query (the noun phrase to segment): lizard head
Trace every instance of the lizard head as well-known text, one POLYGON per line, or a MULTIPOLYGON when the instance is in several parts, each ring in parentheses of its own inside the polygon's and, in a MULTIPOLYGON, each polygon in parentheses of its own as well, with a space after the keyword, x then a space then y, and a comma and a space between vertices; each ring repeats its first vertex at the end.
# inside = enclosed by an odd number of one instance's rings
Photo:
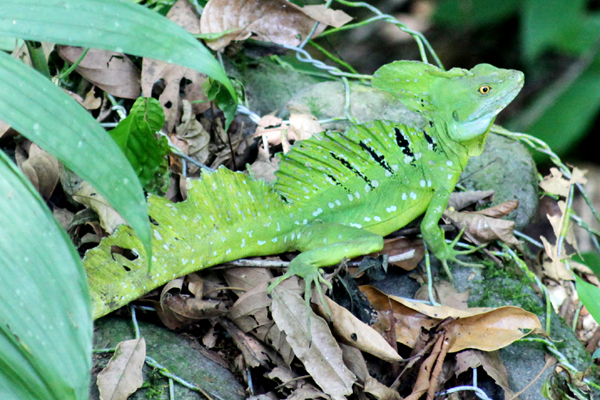
POLYGON ((469 70, 456 68, 446 71, 429 64, 411 61, 399 61, 382 66, 373 76, 373 87, 392 93, 400 99, 404 105, 435 123, 444 124, 450 140, 463 143, 471 155, 480 153, 487 132, 498 113, 514 99, 524 84, 524 76, 521 71, 501 69, 488 64, 480 64, 469 70))
MULTIPOLYGON (((459 142, 469 141, 487 132, 499 112, 503 109, 516 97, 524 83, 524 76, 522 72, 514 70, 500 69, 488 64, 480 64, 469 70, 458 70, 463 74, 444 79, 438 79, 432 82, 432 89, 435 94, 432 98, 432 102, 447 124, 450 138, 459 142)), ((447 72, 452 73, 454 69, 447 72)))

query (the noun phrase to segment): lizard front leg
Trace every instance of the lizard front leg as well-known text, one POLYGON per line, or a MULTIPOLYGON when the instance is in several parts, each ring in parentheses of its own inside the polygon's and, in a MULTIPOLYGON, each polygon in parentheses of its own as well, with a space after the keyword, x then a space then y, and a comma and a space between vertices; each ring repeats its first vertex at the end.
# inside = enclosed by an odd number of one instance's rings
POLYGON ((360 229, 338 224, 314 223, 301 228, 296 238, 296 249, 302 252, 290 262, 287 272, 275 280, 267 289, 267 293, 271 292, 279 283, 288 278, 295 275, 304 279, 305 283, 305 299, 307 307, 310 307, 310 300, 312 285, 315 285, 325 310, 330 313, 321 289, 321 282, 331 289, 331 284, 323 278, 320 267, 333 265, 340 262, 345 258, 352 258, 381 250, 383 246, 383 237, 360 229))
POLYGON ((472 265, 456 259, 458 255, 470 254, 478 249, 462 251, 453 249, 460 238, 462 231, 451 244, 446 244, 444 231, 440 228, 438 224, 448 204, 449 198, 453 187, 446 187, 436 190, 435 194, 428 207, 421 224, 421 230, 423 238, 431 251, 441 262, 448 277, 452 280, 453 278, 448 266, 448 260, 452 261, 465 265, 472 265))

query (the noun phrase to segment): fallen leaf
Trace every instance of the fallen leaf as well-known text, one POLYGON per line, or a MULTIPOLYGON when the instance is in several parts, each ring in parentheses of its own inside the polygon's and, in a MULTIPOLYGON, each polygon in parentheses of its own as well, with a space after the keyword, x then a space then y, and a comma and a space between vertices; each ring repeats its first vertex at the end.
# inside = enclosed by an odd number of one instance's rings
MULTIPOLYGON (((461 310, 467 310, 468 306, 467 301, 469 297, 469 292, 467 291, 463 293, 458 292, 452 284, 446 281, 437 281, 433 283, 434 299, 443 306, 445 306, 461 310)), ((429 300, 428 290, 427 285, 423 285, 415 294, 414 298, 417 300, 429 300)))
MULTIPOLYGON (((186 100, 182 100, 183 113, 181 117, 181 123, 175 127, 175 135, 170 135, 172 142, 178 147, 187 155, 201 164, 205 164, 210 155, 209 147, 210 139, 210 135, 196 118, 196 116, 192 111, 192 106, 190 102, 186 100), (185 146, 181 145, 185 142, 185 146)), ((190 163, 188 166, 188 173, 192 174, 200 168, 190 163)))
POLYGON ((415 269, 424 256, 424 247, 422 239, 413 239, 406 237, 396 237, 398 238, 385 239, 383 250, 368 255, 374 257, 384 254, 388 254, 388 263, 397 267, 399 267, 407 271, 411 271, 415 269))
POLYGON ((505 392, 505 399, 513 398, 514 394, 510 387, 508 372, 498 353, 499 352, 483 352, 475 350, 466 350, 456 354, 456 363, 454 369, 455 376, 457 376, 469 369, 474 369, 480 366, 482 366, 486 372, 505 392))
MULTIPOLYGON (((90 48, 84 58, 75 69, 83 78, 110 94, 119 97, 129 99, 137 99, 140 95, 140 71, 127 56, 122 53, 112 51, 90 48)), ((56 46, 58 55, 64 60, 73 65, 80 58, 83 53, 84 49, 79 47, 67 46, 56 46)))
POLYGON ((101 400, 125 400, 143 384, 142 371, 146 355, 146 346, 144 338, 123 341, 118 344, 115 351, 106 368, 98 374, 97 381, 101 400))
POLYGON ((345 365, 342 358, 342 352, 335 339, 332 335, 326 322, 315 314, 307 309, 304 299, 300 296, 279 285, 272 292, 273 302, 271 307, 273 319, 279 328, 286 333, 288 342, 299 359, 320 388, 334 399, 343 399, 352 393, 352 387, 357 378, 345 365), (307 326, 307 312, 310 312, 310 335, 307 326))
POLYGON ((316 133, 323 132, 324 130, 315 116, 311 114, 308 107, 300 104, 296 104, 288 107, 290 112, 288 135, 288 140, 305 140, 311 137, 316 133))
POLYGON ((507 215, 518 207, 519 203, 517 200, 509 200, 495 206, 486 208, 475 212, 476 213, 490 217, 495 218, 501 218, 507 215))
MULTIPOLYGON (((245 40, 254 34, 257 40, 268 41, 279 44, 291 46, 297 46, 309 35, 316 22, 313 18, 306 15, 301 8, 286 0, 210 0, 206 5, 201 16, 200 25, 202 34, 216 33, 230 30, 234 32, 216 39, 206 40, 207 46, 214 50, 221 50, 234 40, 245 40)), ((326 25, 320 24, 313 36, 317 36, 325 29, 326 25)))
POLYGON ((338 28, 344 25, 354 19, 341 10, 334 10, 330 8, 323 4, 318 5, 304 5, 301 9, 304 13, 318 22, 338 28))
POLYGON ((473 204, 480 204, 484 202, 484 201, 488 202, 492 200, 494 195, 494 190, 488 190, 486 191, 476 191, 454 192, 451 194, 447 208, 449 208, 457 210, 461 210, 473 204))
POLYGON ((275 174, 278 169, 278 160, 274 157, 270 157, 269 151, 263 146, 258 146, 258 154, 255 162, 248 166, 249 171, 252 177, 257 180, 262 179, 269 183, 274 181, 276 178, 275 174))
POLYGON ((55 157, 38 147, 36 143, 31 143, 27 157, 20 146, 16 148, 16 158, 18 166, 33 185, 36 190, 41 194, 44 199, 48 199, 54 191, 59 179, 59 162, 55 157))
POLYGON ((273 350, 266 346, 254 337, 245 333, 232 322, 225 318, 220 320, 220 325, 224 327, 234 341, 238 349, 242 352, 246 365, 252 367, 256 367, 260 366, 267 367, 270 365, 284 366, 285 364, 284 360, 273 350))
POLYGON ((514 228, 514 221, 505 220, 489 217, 479 212, 462 212, 446 210, 444 213, 445 216, 453 220, 474 238, 482 243, 488 243, 495 240, 501 240, 509 244, 517 245, 520 242, 513 236, 514 228))
MULTIPOLYGON (((163 108, 165 115, 165 130, 167 134, 172 133, 182 114, 182 100, 193 102, 191 111, 194 116, 203 112, 210 108, 210 104, 202 86, 206 81, 206 76, 195 70, 153 59, 144 58, 142 63, 141 84, 143 97, 152 97, 155 85, 162 87, 158 99, 163 108)), ((195 7, 188 0, 178 0, 171 8, 166 17, 179 25, 192 34, 200 33, 199 20, 195 7)))
POLYGON ((119 225, 125 224, 125 221, 109 204, 88 182, 84 181, 73 194, 73 199, 78 202, 94 210, 98 215, 102 227, 111 235, 119 225))
POLYGON ((364 391, 379 400, 400 400, 402 399, 398 392, 384 385, 371 376, 369 376, 364 386, 364 391))
POLYGON ((455 352, 468 348, 490 351, 500 349, 533 332, 543 334, 541 325, 536 315, 517 307, 509 306, 494 308, 472 308, 465 310, 461 310, 443 306, 432 306, 385 294, 371 286, 366 285, 359 287, 367 296, 372 305, 379 311, 386 311, 393 310, 396 321, 396 336, 398 341, 412 348, 415 344, 422 328, 429 330, 437 325, 446 318, 455 318, 448 325, 446 329, 452 342, 448 352, 455 352))
MULTIPOLYGON (((324 297, 331 312, 331 317, 332 331, 343 343, 375 356, 387 362, 400 362, 402 359, 395 349, 391 347, 381 335, 371 327, 361 321, 346 309, 327 297, 324 297)), ((319 300, 316 303, 322 315, 325 315, 325 311, 319 300)), ((313 294, 313 298, 318 299, 313 294)))

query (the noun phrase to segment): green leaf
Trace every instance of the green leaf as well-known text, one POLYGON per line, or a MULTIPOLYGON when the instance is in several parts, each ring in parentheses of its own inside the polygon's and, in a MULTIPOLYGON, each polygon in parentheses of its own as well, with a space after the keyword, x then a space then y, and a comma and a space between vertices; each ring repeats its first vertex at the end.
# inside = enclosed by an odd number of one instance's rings
POLYGON ((596 276, 600 277, 600 255, 596 252, 585 252, 581 254, 581 258, 577 253, 572 256, 572 260, 578 262, 587 266, 593 271, 596 276))
POLYGON ((136 175, 131 166, 119 148, 101 126, 75 101, 41 75, 17 60, 0 51, 0 118, 60 160, 67 167, 94 186, 138 233, 147 251, 151 250, 151 238, 145 197, 136 175))
POLYGON ((115 141, 129 161, 137 175, 143 187, 147 186, 153 179, 158 170, 165 163, 165 157, 169 150, 167 140, 163 135, 160 144, 155 137, 156 132, 161 129, 165 121, 164 111, 159 101, 155 99, 139 97, 132 107, 128 116, 118 124, 116 128, 108 133, 115 141))
POLYGON ((595 59, 574 81, 562 82, 558 81, 556 85, 550 86, 539 96, 532 103, 516 120, 510 121, 507 125, 511 130, 528 133, 546 142, 559 156, 563 155, 575 146, 583 137, 595 119, 600 108, 600 54, 595 59))
POLYGON ((586 282, 577 276, 576 277, 576 287, 578 296, 581 301, 586 308, 592 316, 596 322, 600 323, 600 301, 597 299, 600 299, 600 288, 596 287, 596 286, 586 282))
MULTIPOLYGON (((207 49, 187 31, 164 17, 141 6, 125 0, 1 0, 0 5, 0 34, 32 40, 45 41, 68 45, 90 47, 122 52, 141 57, 147 57, 181 65, 202 72, 223 84, 230 94, 232 103, 237 107, 237 99, 234 89, 221 66, 207 49)), ((228 116, 236 111, 231 106, 223 112, 228 116)))
POLYGON ((521 0, 471 0, 467 1, 461 0, 444 0, 438 3, 434 17, 436 22, 442 24, 447 24, 451 26, 464 29, 479 28, 495 23, 501 22, 509 17, 517 11, 522 2, 521 0))
POLYGON ((586 50, 595 44, 600 34, 594 21, 584 14, 588 0, 526 0, 521 9, 522 43, 524 58, 531 63, 546 50, 555 49, 566 52, 578 54, 586 50))
POLYGON ((0 362, 0 397, 4 400, 46 400, 87 399, 91 367, 92 333, 91 308, 86 278, 79 256, 64 231, 59 227, 41 198, 29 182, 4 153, 0 152, 0 209, 0 362))

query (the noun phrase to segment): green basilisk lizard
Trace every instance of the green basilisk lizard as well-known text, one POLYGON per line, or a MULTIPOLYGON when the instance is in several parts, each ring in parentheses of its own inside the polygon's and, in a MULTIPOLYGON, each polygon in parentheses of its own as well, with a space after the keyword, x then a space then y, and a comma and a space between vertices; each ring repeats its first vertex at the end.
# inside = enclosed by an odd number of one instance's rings
POLYGON ((205 173, 200 180, 189 182, 188 199, 178 204, 152 195, 148 198, 154 233, 152 270, 148 271, 142 245, 130 228, 124 225, 85 256, 84 265, 88 275, 96 319, 176 277, 228 261, 250 256, 271 255, 292 251, 301 252, 290 263, 287 272, 276 280, 269 289, 293 274, 304 278, 307 288, 324 281, 318 267, 334 265, 342 260, 382 250, 384 236, 402 227, 424 213, 420 229, 428 247, 444 265, 461 253, 446 242, 438 223, 459 177, 469 157, 481 154, 488 131, 496 116, 517 95, 523 84, 523 75, 520 71, 500 69, 483 63, 469 70, 455 68, 446 72, 432 65, 416 62, 400 61, 383 66, 373 76, 373 87, 395 94, 411 110, 421 115, 424 122, 422 126, 386 121, 374 121, 353 126, 344 133, 325 133, 296 144, 289 154, 282 156, 274 187, 222 167, 214 173, 205 173), (130 250, 133 258, 110 252, 113 245, 130 250))

